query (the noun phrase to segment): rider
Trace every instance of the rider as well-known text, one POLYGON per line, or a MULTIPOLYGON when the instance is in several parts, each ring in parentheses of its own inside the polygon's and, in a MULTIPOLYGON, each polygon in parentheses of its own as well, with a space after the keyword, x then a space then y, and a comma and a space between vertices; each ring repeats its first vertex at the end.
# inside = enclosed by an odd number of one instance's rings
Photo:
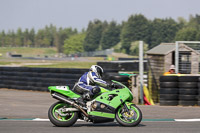
POLYGON ((88 101, 92 99, 94 95, 98 94, 100 92, 100 88, 97 86, 101 86, 106 88, 110 86, 109 85, 106 81, 102 80, 103 69, 100 66, 96 65, 92 65, 90 69, 89 68, 89 72, 84 73, 80 78, 78 82, 79 83, 76 83, 73 89, 76 92, 82 95, 82 98, 78 100, 80 101, 82 100, 86 100, 88 101))

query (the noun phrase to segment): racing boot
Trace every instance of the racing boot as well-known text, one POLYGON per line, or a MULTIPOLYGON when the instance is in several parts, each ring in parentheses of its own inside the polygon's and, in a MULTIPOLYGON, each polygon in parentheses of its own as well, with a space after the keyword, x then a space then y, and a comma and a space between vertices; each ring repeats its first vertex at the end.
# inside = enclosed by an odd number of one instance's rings
POLYGON ((83 100, 87 101, 91 101, 93 97, 93 94, 91 92, 87 92, 83 94, 83 100))

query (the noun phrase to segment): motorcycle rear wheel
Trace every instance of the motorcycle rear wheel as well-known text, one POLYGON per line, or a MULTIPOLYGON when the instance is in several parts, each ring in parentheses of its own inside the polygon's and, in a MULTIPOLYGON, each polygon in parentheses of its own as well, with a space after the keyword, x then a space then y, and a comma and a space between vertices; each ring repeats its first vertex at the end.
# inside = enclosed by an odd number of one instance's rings
POLYGON ((121 106, 116 113, 116 119, 119 124, 123 126, 131 127, 136 126, 141 122, 142 118, 142 113, 140 109, 135 105, 131 105, 131 107, 128 112, 125 112, 123 108, 125 107, 123 106, 121 106))
POLYGON ((67 127, 71 126, 76 122, 78 118, 78 114, 77 112, 59 112, 59 109, 64 108, 62 107, 68 108, 66 107, 71 107, 71 106, 65 103, 59 102, 54 103, 51 107, 50 107, 48 112, 48 116, 50 120, 55 126, 62 127, 67 127), (61 113, 61 115, 59 114, 61 113))

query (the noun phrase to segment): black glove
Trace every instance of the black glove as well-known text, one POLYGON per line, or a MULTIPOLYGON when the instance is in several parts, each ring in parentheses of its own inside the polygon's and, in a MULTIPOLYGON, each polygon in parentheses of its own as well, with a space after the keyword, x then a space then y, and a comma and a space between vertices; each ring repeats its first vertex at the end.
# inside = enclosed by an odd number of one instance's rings
POLYGON ((114 83, 112 83, 111 82, 110 87, 113 88, 117 89, 118 87, 118 85, 114 83))

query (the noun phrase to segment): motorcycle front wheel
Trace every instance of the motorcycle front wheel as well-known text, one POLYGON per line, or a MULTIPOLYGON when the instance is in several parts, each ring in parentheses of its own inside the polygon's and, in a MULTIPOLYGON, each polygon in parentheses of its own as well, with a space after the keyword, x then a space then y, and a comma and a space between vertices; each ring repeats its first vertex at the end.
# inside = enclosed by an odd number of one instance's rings
POLYGON ((78 117, 78 113, 76 112, 62 112, 62 108, 70 108, 71 106, 65 103, 59 102, 54 103, 51 107, 50 107, 48 112, 48 116, 51 122, 56 126, 63 127, 67 127, 71 126, 77 121, 78 117))
POLYGON ((131 127, 136 126, 141 122, 142 118, 142 113, 140 109, 135 105, 131 105, 129 110, 128 111, 124 111, 127 109, 124 109, 124 106, 122 106, 117 110, 116 115, 116 119, 119 124, 123 126, 126 126, 131 127))

